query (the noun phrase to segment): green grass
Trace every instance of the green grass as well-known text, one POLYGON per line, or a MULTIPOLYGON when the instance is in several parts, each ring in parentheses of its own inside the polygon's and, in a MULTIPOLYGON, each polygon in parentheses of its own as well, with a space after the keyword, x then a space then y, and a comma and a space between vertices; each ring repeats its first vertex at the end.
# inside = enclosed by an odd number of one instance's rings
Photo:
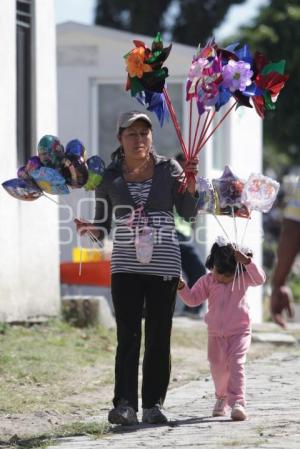
POLYGON ((96 366, 107 379, 111 373, 115 347, 115 340, 114 331, 107 331, 101 327, 95 328, 79 329, 57 320, 47 324, 28 326, 4 326, 0 335, 0 380, 1 384, 0 399, 0 409, 2 413, 15 413, 49 408, 53 408, 53 399, 60 403, 55 403, 55 408, 64 410, 66 405, 62 403, 63 398, 75 392, 80 392, 84 387, 78 381, 82 376, 82 371, 86 368, 96 366))
MULTIPOLYGON (((5 443, 5 447, 19 449, 23 448, 25 449, 46 448, 47 446, 55 444, 55 440, 62 438, 81 436, 90 436, 96 439, 101 438, 109 432, 109 425, 105 422, 90 422, 86 423, 82 422, 75 422, 67 425, 64 425, 58 428, 53 432, 49 432, 39 436, 24 438, 12 437, 8 443, 5 443)), ((0 441, 0 448, 2 447, 0 441)))

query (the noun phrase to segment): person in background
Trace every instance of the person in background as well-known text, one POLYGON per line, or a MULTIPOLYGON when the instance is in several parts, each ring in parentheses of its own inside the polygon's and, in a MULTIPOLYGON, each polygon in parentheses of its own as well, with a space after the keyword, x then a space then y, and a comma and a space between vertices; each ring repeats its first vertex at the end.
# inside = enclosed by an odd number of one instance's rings
MULTIPOLYGON (((198 195, 196 191, 195 176, 190 176, 185 193, 179 190, 182 171, 180 165, 174 160, 155 154, 152 142, 152 123, 149 116, 136 110, 121 114, 117 128, 117 135, 120 145, 112 154, 112 162, 105 171, 102 184, 96 189, 96 209, 94 224, 76 220, 77 231, 82 234, 88 233, 101 240, 109 233, 113 223, 113 248, 111 264, 111 288, 117 328, 117 346, 115 364, 115 385, 113 406, 108 415, 109 422, 113 424, 129 425, 137 424, 138 398, 138 378, 143 312, 145 313, 145 332, 144 354, 142 368, 142 422, 150 424, 167 423, 167 417, 160 411, 166 395, 170 377, 170 346, 172 321, 181 266, 179 245, 175 230, 173 211, 174 207, 185 220, 189 220, 196 216, 197 210, 198 195)), ((197 175, 198 159, 193 159, 186 165, 185 172, 197 175)))
POLYGON ((272 279, 272 289, 270 307, 271 316, 276 323, 282 327, 286 328, 286 321, 284 317, 284 311, 288 317, 292 318, 294 314, 293 305, 293 295, 291 289, 286 283, 296 257, 300 250, 300 184, 299 179, 296 187, 285 209, 277 251, 277 258, 274 269, 272 279))
MULTIPOLYGON (((188 285, 191 288, 199 278, 206 273, 205 267, 196 249, 195 243, 193 239, 193 233, 192 224, 183 220, 179 215, 175 213, 175 226, 180 247, 182 270, 188 285)), ((206 309, 206 304, 204 303, 196 307, 190 307, 184 303, 183 314, 188 317, 196 319, 202 319, 206 309)), ((184 168, 186 161, 183 153, 178 153, 175 158, 182 168, 184 168)))
POLYGON ((191 290, 181 278, 178 287, 180 298, 190 306, 197 306, 208 298, 208 311, 204 318, 208 328, 208 357, 211 373, 215 387, 216 402, 212 412, 212 416, 225 416, 229 405, 231 408, 231 419, 239 421, 247 419, 245 408, 245 367, 246 355, 251 343, 251 326, 246 294, 248 287, 262 285, 265 281, 265 275, 262 269, 256 266, 252 259, 252 252, 248 250, 244 252, 236 248, 222 237, 218 237, 212 248, 205 265, 211 272, 199 278, 191 290), (237 264, 239 264, 237 275, 240 279, 236 279, 237 264))

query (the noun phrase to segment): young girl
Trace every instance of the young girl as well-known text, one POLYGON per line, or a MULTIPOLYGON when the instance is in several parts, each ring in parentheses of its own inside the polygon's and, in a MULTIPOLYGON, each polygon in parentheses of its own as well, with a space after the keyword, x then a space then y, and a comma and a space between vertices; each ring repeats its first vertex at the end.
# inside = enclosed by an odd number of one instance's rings
POLYGON ((235 420, 243 420, 247 418, 245 410, 245 377, 244 366, 251 339, 250 317, 246 297, 246 292, 249 286, 257 286, 265 283, 265 275, 262 269, 256 266, 252 259, 252 252, 246 254, 235 248, 220 236, 212 247, 206 262, 206 266, 211 272, 199 278, 190 290, 181 278, 178 285, 179 295, 184 303, 190 306, 197 306, 208 299, 208 311, 205 317, 205 321, 208 327, 208 357, 211 373, 215 386, 215 393, 217 400, 213 410, 213 416, 225 416, 228 406, 232 407, 231 418, 235 420), (235 278, 236 263, 240 263, 239 279, 235 278))

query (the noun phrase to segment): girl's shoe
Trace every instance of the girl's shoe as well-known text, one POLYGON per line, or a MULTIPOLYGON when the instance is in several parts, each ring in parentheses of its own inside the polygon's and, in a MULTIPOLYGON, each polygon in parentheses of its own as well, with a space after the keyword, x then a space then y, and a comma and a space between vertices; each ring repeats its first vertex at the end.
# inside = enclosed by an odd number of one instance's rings
POLYGON ((221 397, 219 398, 218 398, 215 404, 212 414, 213 417, 217 417, 224 416, 226 415, 227 403, 227 398, 225 397, 221 397))
POLYGON ((235 403, 232 408, 231 415, 232 420, 241 421, 246 420, 247 418, 247 417, 244 406, 243 405, 239 403, 235 403))

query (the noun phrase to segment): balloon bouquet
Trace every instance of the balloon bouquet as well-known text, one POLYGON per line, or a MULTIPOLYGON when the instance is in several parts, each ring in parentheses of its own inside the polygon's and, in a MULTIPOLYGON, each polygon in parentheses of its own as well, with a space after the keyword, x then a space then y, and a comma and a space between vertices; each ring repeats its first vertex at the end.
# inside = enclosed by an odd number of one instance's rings
POLYGON ((83 187, 87 190, 94 190, 101 183, 105 167, 103 160, 98 156, 93 156, 87 159, 87 153, 85 148, 81 142, 77 139, 71 140, 67 145, 65 150, 58 138, 52 135, 45 135, 40 140, 38 146, 38 156, 34 156, 29 159, 26 165, 19 168, 17 172, 17 178, 11 179, 2 183, 3 188, 12 196, 20 200, 27 201, 32 201, 44 196, 51 200, 46 194, 57 195, 62 195, 69 194, 71 189, 79 188, 83 187))
MULTIPOLYGON (((195 158, 233 109, 243 106, 254 109, 260 117, 264 118, 266 111, 275 110, 277 98, 289 76, 284 74, 286 61, 270 62, 263 54, 256 52, 253 56, 248 45, 232 44, 223 49, 212 39, 202 48, 198 46, 188 73, 186 84, 186 100, 189 104, 189 124, 188 143, 185 142, 166 85, 166 79, 169 75, 167 67, 162 67, 171 50, 171 45, 165 48, 159 32, 154 39, 150 48, 142 41, 133 40, 135 47, 124 56, 126 64, 127 78, 126 90, 150 111, 155 113, 161 126, 170 115, 186 160, 195 158), (227 109, 216 122, 215 115, 227 105, 227 109)), ((279 187, 277 182, 260 174, 252 174, 246 182, 235 176, 227 165, 220 178, 211 180, 201 177, 197 179, 199 194, 198 212, 212 213, 228 238, 227 233, 218 218, 219 214, 233 217, 237 242, 236 217, 248 218, 242 240, 243 241, 252 211, 268 212, 275 200, 279 187)), ((185 189, 187 181, 186 174, 180 188, 185 189)))
MULTIPOLYGON (((197 177, 197 185, 199 193, 199 198, 198 207, 199 213, 207 213, 212 214, 220 226, 229 242, 232 241, 218 217, 219 215, 233 217, 235 242, 232 242, 233 245, 243 247, 244 240, 249 221, 253 211, 258 211, 264 213, 269 212, 276 198, 280 186, 278 182, 269 177, 259 174, 251 174, 246 182, 235 175, 227 165, 220 178, 210 180, 204 177, 197 177), (247 219, 240 244, 238 244, 236 217, 245 218, 247 219)), ((240 282, 239 272, 243 281, 244 281, 242 268, 238 262, 235 274, 232 289, 234 288, 236 276, 238 276, 239 288, 240 282)))
MULTIPOLYGON (((12 196, 17 199, 24 201, 33 201, 43 196, 57 204, 57 201, 47 195, 66 195, 70 193, 70 189, 78 189, 83 187, 87 191, 94 190, 101 184, 105 168, 105 164, 101 157, 96 155, 87 159, 87 152, 83 144, 77 139, 71 140, 66 146, 65 150, 59 139, 52 135, 44 135, 39 142, 37 150, 38 155, 29 158, 26 165, 19 168, 17 172, 17 178, 11 179, 2 183, 3 188, 12 196)), ((80 275, 81 273, 81 262, 80 264, 80 275)), ((62 196, 60 200, 64 201, 62 196)))

